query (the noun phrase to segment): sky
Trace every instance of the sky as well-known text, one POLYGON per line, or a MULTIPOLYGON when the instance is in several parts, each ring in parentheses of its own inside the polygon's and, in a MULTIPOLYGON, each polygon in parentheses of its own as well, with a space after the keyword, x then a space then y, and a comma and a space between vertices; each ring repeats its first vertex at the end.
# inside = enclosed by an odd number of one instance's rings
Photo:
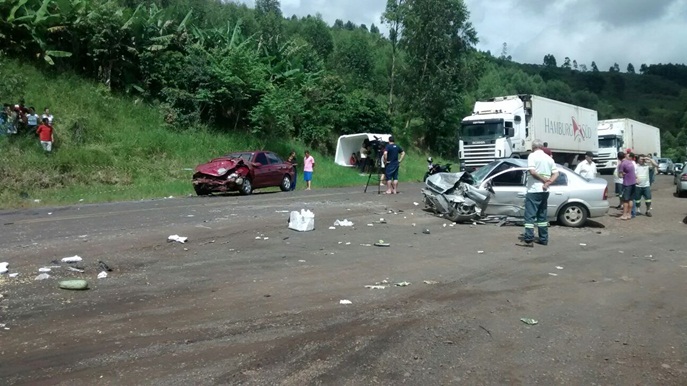
MULTIPOLYGON (((505 42, 508 48, 508 53, 515 62, 541 64, 545 55, 553 54, 560 66, 567 57, 589 67, 593 60, 603 72, 617 62, 623 72, 631 62, 638 71, 640 64, 675 63, 687 63, 687 0, 464 0, 470 12, 470 20, 476 29, 480 41, 476 48, 499 56, 505 42)), ((282 12, 287 17, 321 14, 324 20, 331 25, 337 19, 370 26, 374 22, 384 33, 387 29, 379 22, 387 0, 281 0, 282 12)), ((238 0, 252 5, 254 0, 238 0)))

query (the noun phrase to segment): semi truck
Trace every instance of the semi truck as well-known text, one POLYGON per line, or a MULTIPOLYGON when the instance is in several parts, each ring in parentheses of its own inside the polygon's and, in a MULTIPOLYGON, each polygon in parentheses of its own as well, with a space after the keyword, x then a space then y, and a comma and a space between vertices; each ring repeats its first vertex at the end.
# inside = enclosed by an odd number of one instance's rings
POLYGON ((626 118, 599 121, 598 128, 598 148, 597 169, 600 173, 607 174, 611 174, 618 165, 618 161, 617 156, 619 152, 629 148, 636 154, 656 154, 659 158, 661 155, 660 134, 660 130, 656 127, 626 118))
POLYGON ((461 162, 461 170, 471 170, 482 166, 497 159, 506 158, 526 158, 531 151, 532 142, 536 139, 543 141, 553 153, 554 159, 558 164, 576 165, 580 156, 589 151, 596 153, 598 142, 597 130, 598 122, 598 113, 593 110, 534 95, 525 94, 497 97, 484 101, 476 101, 472 114, 462 120, 459 144, 459 158, 461 162))

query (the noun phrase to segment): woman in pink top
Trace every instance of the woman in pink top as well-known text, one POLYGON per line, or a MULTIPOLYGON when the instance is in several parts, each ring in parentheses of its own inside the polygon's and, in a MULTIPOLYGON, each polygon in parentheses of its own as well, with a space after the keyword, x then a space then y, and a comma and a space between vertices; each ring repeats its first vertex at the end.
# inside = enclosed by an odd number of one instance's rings
POLYGON ((315 162, 314 158, 310 155, 309 151, 305 151, 304 164, 304 180, 307 186, 305 190, 311 190, 312 175, 315 162))

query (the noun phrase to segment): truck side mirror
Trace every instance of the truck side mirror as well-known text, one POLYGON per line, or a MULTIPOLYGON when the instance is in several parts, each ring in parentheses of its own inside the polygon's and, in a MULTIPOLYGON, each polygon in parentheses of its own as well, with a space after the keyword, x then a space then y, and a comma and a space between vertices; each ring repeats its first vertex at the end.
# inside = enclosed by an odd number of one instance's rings
POLYGON ((506 130, 506 136, 509 137, 514 137, 515 133, 515 131, 513 127, 507 127, 506 130))

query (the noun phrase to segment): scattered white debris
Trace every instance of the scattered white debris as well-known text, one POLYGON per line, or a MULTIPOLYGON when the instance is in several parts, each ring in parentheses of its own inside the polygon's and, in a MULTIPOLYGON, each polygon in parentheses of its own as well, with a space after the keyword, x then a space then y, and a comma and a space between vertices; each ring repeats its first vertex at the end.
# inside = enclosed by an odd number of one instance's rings
POLYGON ((37 276, 36 276, 34 280, 44 280, 50 278, 50 275, 46 273, 42 273, 37 276))
POLYGON ((581 243, 578 245, 583 246, 587 246, 587 244, 585 243, 581 243))
POLYGON ((84 200, 85 199, 80 199, 79 202, 83 202, 84 200))
POLYGON ((443 227, 446 227, 448 225, 445 223, 444 222, 443 227))
POLYGON ((260 236, 256 236, 255 239, 258 240, 262 239, 262 237, 260 236))
POLYGON ((39 199, 34 199, 33 202, 35 203, 39 203, 42 201, 39 199))
POLYGON ((420 204, 417 202, 413 202, 414 205, 417 206, 420 204))
POLYGON ((45 267, 41 268, 40 269, 39 267, 38 272, 42 273, 51 272, 51 268, 45 267))
POLYGON ((410 224, 414 227, 416 226, 416 223, 414 223, 410 224))
POLYGON ((368 227, 372 227, 375 226, 371 223, 367 224, 368 227))
POLYGON ((343 299, 344 300, 340 300, 339 304, 345 305, 349 305, 353 303, 349 300, 343 299))
POLYGON ((298 262, 303 263, 307 262, 305 261, 307 260, 298 260, 298 262))
POLYGON ((479 254, 483 254, 485 252, 482 250, 476 252, 479 254))
POLYGON ((85 271, 83 269, 79 269, 74 267, 68 267, 66 268, 70 271, 82 273, 85 271))
POLYGON ((351 242, 346 242, 345 245, 351 245, 351 242))
POLYGON ((286 210, 278 210, 274 212, 278 213, 290 213, 290 211, 286 210))
POLYGON ((269 240, 269 237, 263 237, 263 240, 269 240))
POLYGON ((558 274, 554 273, 549 273, 550 276, 558 276, 558 274))
POLYGON ((168 242, 175 242, 184 243, 187 241, 188 237, 184 237, 177 235, 170 235, 168 238, 168 242))
POLYGON ((190 218, 195 217, 194 215, 187 215, 186 217, 190 218))
POLYGON ((617 251, 622 254, 625 252, 623 251, 617 251))
POLYGON ((338 242, 339 246, 340 245, 344 243, 341 241, 338 242))
POLYGON ((430 280, 425 280, 424 283, 430 285, 438 284, 440 282, 436 281, 430 280))
POLYGON ((334 226, 330 226, 329 229, 332 230, 336 230, 336 227, 334 226))
POLYGON ((54 214, 51 212, 46 213, 49 215, 50 215, 54 214))
POLYGON ((365 285, 365 288, 372 289, 385 289, 386 287, 387 286, 379 285, 365 285))
POLYGON ((347 219, 342 220, 338 220, 338 219, 334 222, 334 226, 339 226, 350 227, 354 225, 355 224, 347 219))
POLYGON ((0 263, 0 274, 7 273, 8 271, 8 269, 9 263, 5 262, 1 262, 3 263, 0 263))
POLYGON ((309 210, 302 209, 300 212, 296 211, 292 211, 290 214, 289 223, 289 229, 295 230, 301 232, 305 232, 314 230, 315 224, 314 219, 315 217, 313 212, 309 210))
POLYGON ((8 276, 11 278, 15 278, 20 274, 18 273, 10 273, 8 276))
POLYGON ((382 224, 386 224, 386 220, 384 218, 380 218, 379 223, 382 224))
POLYGON ((561 266, 556 266, 556 269, 561 270, 563 270, 565 268, 561 266))
POLYGON ((101 272, 97 275, 98 280, 99 279, 107 278, 108 275, 106 271, 103 271, 101 272))
POLYGON ((62 262, 68 263, 79 262, 83 260, 80 256, 76 255, 75 256, 67 257, 62 258, 61 261, 62 262))
POLYGON ((402 282, 396 283, 394 285, 398 287, 405 287, 411 285, 411 283, 406 281, 402 282))

